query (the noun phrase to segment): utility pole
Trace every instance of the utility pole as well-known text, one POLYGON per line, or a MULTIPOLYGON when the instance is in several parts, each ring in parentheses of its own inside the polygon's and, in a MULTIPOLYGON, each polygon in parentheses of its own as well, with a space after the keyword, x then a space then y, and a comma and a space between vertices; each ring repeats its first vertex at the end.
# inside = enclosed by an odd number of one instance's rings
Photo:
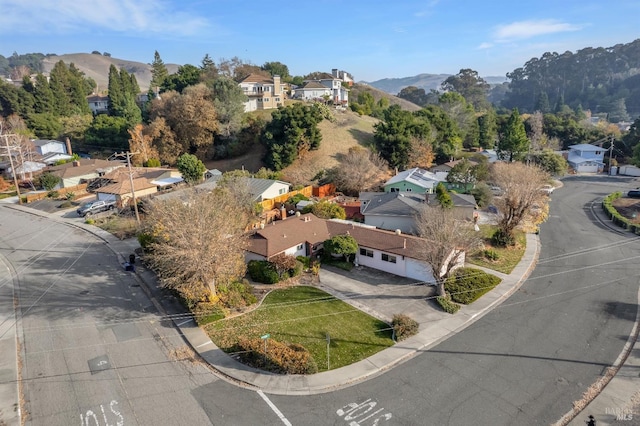
MULTIPOLYGON (((10 147, 8 142, 9 136, 17 136, 13 134, 5 134, 1 135, 5 140, 5 145, 6 153, 9 158, 15 187, 18 198, 18 203, 22 205, 22 200, 19 185, 17 179, 17 172, 14 166, 13 157, 11 151, 12 148, 17 148, 14 146, 10 147)), ((0 125, 0 135, 2 129, 0 125)))
POLYGON ((136 219, 138 225, 140 225, 140 220, 135 191, 133 179, 133 173, 130 158, 134 155, 139 154, 139 152, 132 153, 128 151, 126 152, 116 153, 109 158, 121 158, 122 156, 126 157, 127 164, 130 184, 130 188, 136 219))

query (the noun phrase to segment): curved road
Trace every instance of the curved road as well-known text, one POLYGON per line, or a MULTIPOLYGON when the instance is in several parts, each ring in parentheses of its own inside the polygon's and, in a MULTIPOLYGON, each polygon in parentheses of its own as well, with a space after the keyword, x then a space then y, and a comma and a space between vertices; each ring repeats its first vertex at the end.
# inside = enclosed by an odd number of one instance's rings
POLYGON ((236 387, 219 379, 204 367, 181 360, 184 343, 166 320, 159 316, 136 286, 135 280, 120 268, 115 257, 99 239, 57 222, 0 208, 0 252, 15 269, 20 300, 25 396, 31 424, 64 425, 68 424, 231 425, 283 424, 288 425, 523 425, 548 424, 558 420, 620 354, 637 316, 639 238, 610 231, 593 218, 590 204, 623 185, 621 178, 566 178, 564 187, 554 191, 549 220, 541 228, 542 253, 534 273, 512 297, 461 333, 376 378, 332 393, 299 397, 272 395, 236 387))

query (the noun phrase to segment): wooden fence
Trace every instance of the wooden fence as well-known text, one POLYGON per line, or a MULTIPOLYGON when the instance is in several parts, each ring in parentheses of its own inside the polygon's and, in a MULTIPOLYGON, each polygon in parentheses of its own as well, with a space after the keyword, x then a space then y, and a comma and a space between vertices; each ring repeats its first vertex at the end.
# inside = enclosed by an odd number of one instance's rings
POLYGON ((274 198, 262 201, 261 204, 263 208, 263 211, 271 210, 286 202, 290 198, 298 194, 302 194, 307 197, 313 196, 313 186, 308 186, 298 190, 292 191, 274 198))

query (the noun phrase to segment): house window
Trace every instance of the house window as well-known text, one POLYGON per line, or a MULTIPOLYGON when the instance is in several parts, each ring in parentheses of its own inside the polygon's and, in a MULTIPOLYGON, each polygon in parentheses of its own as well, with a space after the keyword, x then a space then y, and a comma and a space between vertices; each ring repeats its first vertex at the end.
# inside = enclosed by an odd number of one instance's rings
POLYGON ((279 195, 285 194, 286 193, 286 189, 285 188, 281 188, 280 190, 279 188, 279 195))
POLYGON ((392 263, 396 263, 396 256, 394 256, 386 254, 382 254, 382 260, 388 262, 392 263))
POLYGON ((298 251, 302 250, 304 246, 303 244, 299 244, 297 247, 297 251, 298 251))
POLYGON ((279 102, 280 100, 279 96, 278 98, 277 96, 275 99, 276 102, 279 102))
POLYGON ((407 193, 408 192, 411 192, 412 190, 412 188, 406 188, 407 193))
POLYGON ((268 102, 269 100, 269 98, 264 98, 264 102, 268 102))
POLYGON ((258 102, 262 102, 262 98, 258 98, 257 100, 258 102))
POLYGON ((391 189, 390 187, 390 192, 399 192, 399 189, 394 187, 392 187, 391 189))
POLYGON ((360 255, 368 257, 373 258, 373 252, 374 251, 363 248, 360 248, 360 255))

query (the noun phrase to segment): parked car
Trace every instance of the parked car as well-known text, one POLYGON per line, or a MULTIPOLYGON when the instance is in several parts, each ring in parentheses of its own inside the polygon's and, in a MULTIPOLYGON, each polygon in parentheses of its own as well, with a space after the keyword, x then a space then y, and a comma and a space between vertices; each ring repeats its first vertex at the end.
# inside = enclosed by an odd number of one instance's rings
POLYGON ((99 200, 85 203, 77 209, 77 214, 82 217, 89 216, 101 212, 112 210, 116 208, 116 204, 115 200, 99 200))
POLYGON ((627 196, 627 197, 634 198, 640 198, 640 189, 634 189, 636 190, 632 190, 628 191, 627 196))
POLYGON ((540 191, 545 193, 548 195, 550 195, 555 189, 555 187, 551 185, 545 185, 540 188, 540 191))

